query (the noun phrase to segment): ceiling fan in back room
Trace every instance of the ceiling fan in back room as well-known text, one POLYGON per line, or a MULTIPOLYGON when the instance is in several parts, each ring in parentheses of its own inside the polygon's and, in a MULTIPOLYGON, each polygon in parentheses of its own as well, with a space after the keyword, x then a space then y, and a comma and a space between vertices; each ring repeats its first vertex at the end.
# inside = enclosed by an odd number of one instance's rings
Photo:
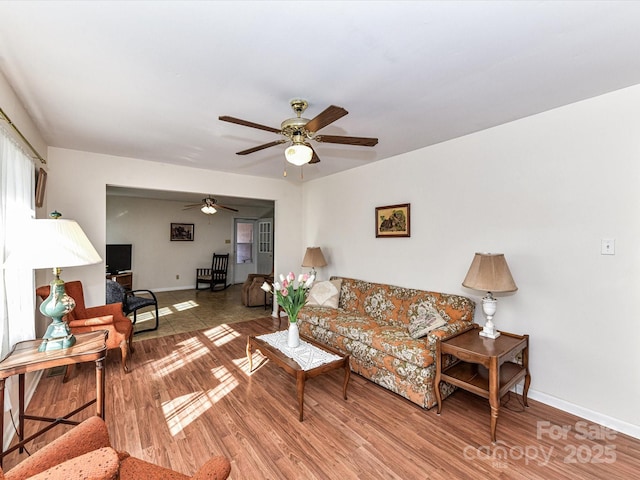
POLYGON ((284 120, 281 124, 280 129, 267 126, 228 116, 220 116, 219 120, 275 133, 285 137, 277 140, 238 152, 237 155, 247 155, 274 146, 286 143, 291 144, 285 148, 285 159, 294 165, 301 166, 307 164, 314 164, 320 162, 320 158, 308 141, 312 140, 321 143, 329 143, 373 147, 378 143, 378 138, 329 135, 316 134, 320 130, 348 114, 344 108, 331 105, 311 120, 301 116, 308 106, 308 101, 300 99, 294 99, 289 103, 297 116, 284 120))
POLYGON ((203 199, 201 203, 186 205, 184 206, 183 210, 187 210, 192 208, 199 207, 203 213, 211 215, 216 213, 218 207, 219 208, 235 212, 237 212, 240 210, 226 206, 217 203, 216 199, 210 196, 203 199))

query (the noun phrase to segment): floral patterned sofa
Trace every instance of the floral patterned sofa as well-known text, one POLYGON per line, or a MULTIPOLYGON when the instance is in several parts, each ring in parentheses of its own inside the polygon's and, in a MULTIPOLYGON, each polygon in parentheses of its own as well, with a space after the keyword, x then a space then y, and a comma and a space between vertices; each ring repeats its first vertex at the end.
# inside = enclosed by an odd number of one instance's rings
MULTIPOLYGON (((435 369, 435 351, 437 339, 450 336, 469 327, 473 322, 475 303, 470 299, 463 296, 418 290, 333 276, 330 280, 336 284, 341 280, 338 308, 305 305, 298 315, 300 333, 350 355, 351 369, 356 373, 408 399, 424 408, 430 408, 436 404, 434 389, 435 369), (409 334, 409 324, 425 312, 437 310, 444 325, 429 332, 426 336, 416 339, 409 334)), ((441 388, 443 398, 451 394, 454 387, 443 382, 441 388)))

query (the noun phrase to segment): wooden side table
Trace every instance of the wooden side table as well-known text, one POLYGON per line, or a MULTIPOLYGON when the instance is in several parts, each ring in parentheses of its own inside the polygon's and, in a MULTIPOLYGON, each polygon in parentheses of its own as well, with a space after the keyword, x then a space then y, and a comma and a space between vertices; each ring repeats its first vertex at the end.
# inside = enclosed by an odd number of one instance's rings
POLYGON ((491 441, 496 442, 496 430, 501 398, 517 383, 524 378, 523 399, 524 405, 528 406, 527 395, 531 380, 528 365, 528 354, 529 336, 503 332, 496 340, 479 336, 480 326, 474 324, 474 327, 447 339, 438 342, 436 348, 436 366, 435 391, 438 404, 437 413, 441 414, 442 404, 440 382, 444 381, 489 399, 491 410, 491 441), (444 355, 453 355, 457 360, 451 365, 443 369, 443 359, 444 355), (521 352, 522 364, 516 363, 514 358, 521 352))
POLYGON ((133 272, 127 272, 127 273, 115 274, 106 274, 106 279, 115 281, 121 285, 128 290, 133 290, 133 272))
MULTIPOLYGON (((91 405, 96 404, 96 415, 104 419, 104 409, 105 403, 104 392, 105 388, 104 365, 107 331, 101 330, 93 332, 75 335, 76 343, 69 348, 43 352, 38 352, 42 339, 30 340, 16 343, 12 350, 0 363, 0 405, 4 406, 4 393, 5 379, 14 375, 19 375, 19 404, 18 443, 7 450, 0 452, 0 468, 5 455, 17 449, 22 453, 25 444, 59 424, 78 425, 78 421, 68 419, 91 405), (72 365, 95 360, 96 366, 96 398, 67 414, 61 417, 53 418, 28 415, 24 413, 25 373, 56 367, 72 365), (24 438, 24 420, 33 420, 49 422, 47 426, 27 438, 24 438)), ((4 416, 0 414, 0 451, 4 445, 4 416)))

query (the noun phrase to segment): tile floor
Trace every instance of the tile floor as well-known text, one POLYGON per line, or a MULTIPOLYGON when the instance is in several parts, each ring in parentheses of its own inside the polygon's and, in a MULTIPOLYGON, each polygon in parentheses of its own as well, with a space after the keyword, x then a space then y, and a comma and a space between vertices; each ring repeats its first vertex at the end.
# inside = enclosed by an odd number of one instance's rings
MULTIPOLYGON (((241 302, 241 294, 242 284, 231 286, 224 290, 219 290, 212 292, 208 290, 181 290, 156 293, 159 307, 159 330, 135 334, 135 341, 161 337, 178 333, 200 330, 227 323, 232 323, 270 316, 271 312, 270 306, 266 310, 262 307, 245 307, 241 302)), ((155 311, 151 308, 137 315, 136 330, 143 330, 150 327, 154 321, 155 311)))

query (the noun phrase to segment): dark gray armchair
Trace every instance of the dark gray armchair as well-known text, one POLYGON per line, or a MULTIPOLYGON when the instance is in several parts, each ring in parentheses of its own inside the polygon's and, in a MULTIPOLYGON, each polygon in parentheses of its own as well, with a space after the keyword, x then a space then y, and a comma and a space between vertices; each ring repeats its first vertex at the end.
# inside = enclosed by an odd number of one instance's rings
POLYGON ((110 280, 106 280, 106 304, 122 302, 124 316, 127 316, 133 312, 134 317, 132 323, 134 327, 134 334, 157 330, 159 323, 159 316, 157 299, 155 295, 152 291, 143 289, 128 291, 121 285, 115 281, 110 280), (155 308, 155 325, 151 328, 140 330, 135 330, 135 326, 137 319, 137 311, 144 308, 154 306, 155 308))

